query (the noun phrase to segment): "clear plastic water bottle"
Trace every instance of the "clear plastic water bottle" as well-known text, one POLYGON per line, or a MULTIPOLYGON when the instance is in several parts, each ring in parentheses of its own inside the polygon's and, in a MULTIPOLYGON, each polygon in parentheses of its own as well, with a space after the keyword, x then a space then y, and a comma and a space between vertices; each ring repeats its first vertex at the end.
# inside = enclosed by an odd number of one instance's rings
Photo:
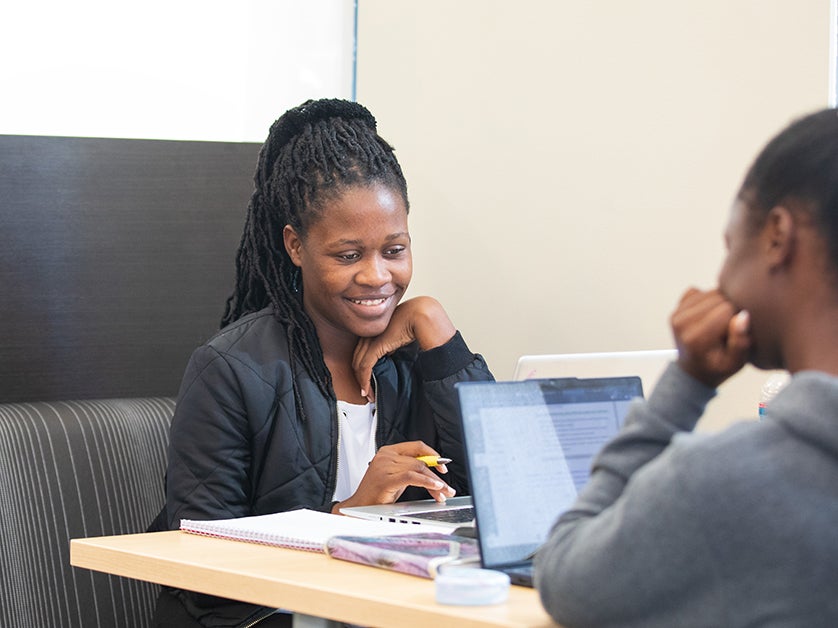
POLYGON ((759 420, 763 419, 766 413, 767 406, 770 402, 777 394, 789 381, 789 374, 784 371, 771 374, 764 383, 761 389, 759 404, 759 420))

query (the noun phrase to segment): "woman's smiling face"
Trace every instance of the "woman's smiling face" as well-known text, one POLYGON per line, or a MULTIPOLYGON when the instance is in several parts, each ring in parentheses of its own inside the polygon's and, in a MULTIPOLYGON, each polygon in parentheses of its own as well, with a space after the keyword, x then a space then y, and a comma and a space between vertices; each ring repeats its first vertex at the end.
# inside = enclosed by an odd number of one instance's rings
POLYGON ((302 237, 289 226, 285 227, 283 240, 293 263, 301 269, 304 309, 313 321, 322 344, 343 336, 362 337, 375 337, 386 329, 394 310, 406 291, 412 276, 412 259, 407 221, 407 208, 400 192, 379 184, 350 187, 334 200, 326 201, 317 218, 302 237))

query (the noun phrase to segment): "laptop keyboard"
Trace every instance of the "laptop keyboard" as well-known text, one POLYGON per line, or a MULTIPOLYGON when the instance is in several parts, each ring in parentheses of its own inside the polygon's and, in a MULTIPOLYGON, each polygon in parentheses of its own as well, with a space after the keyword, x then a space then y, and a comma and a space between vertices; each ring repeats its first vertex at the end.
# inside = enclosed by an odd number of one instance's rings
POLYGON ((474 518, 474 511, 473 507, 465 507, 446 510, 415 512, 410 513, 409 516, 414 517, 419 517, 428 520, 452 523, 464 523, 471 522, 474 518))

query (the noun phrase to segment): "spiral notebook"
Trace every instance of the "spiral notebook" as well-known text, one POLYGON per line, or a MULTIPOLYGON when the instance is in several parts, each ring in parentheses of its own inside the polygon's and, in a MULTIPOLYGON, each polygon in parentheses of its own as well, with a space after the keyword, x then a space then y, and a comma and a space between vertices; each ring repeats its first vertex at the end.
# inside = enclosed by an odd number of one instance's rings
MULTIPOLYGON (((403 524, 379 521, 370 521, 305 509, 284 512, 230 519, 203 521, 182 519, 180 523, 180 531, 206 536, 243 541, 287 548, 318 552, 325 552, 327 541, 334 536, 378 536, 404 534, 405 528, 403 524)), ((441 527, 437 532, 446 532, 441 527)))

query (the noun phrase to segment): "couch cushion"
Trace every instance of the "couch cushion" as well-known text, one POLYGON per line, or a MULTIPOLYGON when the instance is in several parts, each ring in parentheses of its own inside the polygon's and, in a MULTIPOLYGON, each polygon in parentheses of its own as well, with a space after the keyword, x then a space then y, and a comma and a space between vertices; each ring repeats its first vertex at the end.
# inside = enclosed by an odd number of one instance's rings
POLYGON ((69 561, 70 538, 143 532, 162 506, 169 424, 174 410, 173 398, 139 398, 127 399, 0 404, 0 620, 1 626, 148 627, 158 589, 153 585, 71 567, 69 561))

